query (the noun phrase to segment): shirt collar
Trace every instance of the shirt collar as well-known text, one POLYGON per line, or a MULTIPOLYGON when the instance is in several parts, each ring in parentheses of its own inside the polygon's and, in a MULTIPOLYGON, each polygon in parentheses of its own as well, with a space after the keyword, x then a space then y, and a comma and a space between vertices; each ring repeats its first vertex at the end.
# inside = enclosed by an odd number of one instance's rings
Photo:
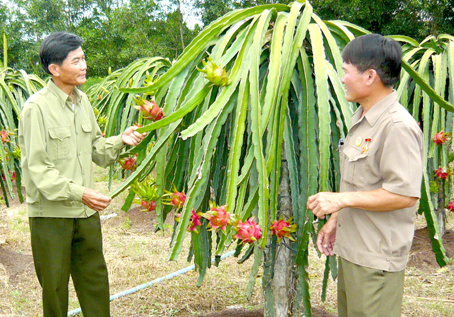
POLYGON ((394 89, 393 92, 387 96, 382 99, 370 108, 368 112, 361 118, 363 110, 362 106, 358 107, 358 108, 352 117, 352 123, 355 124, 360 121, 363 121, 360 119, 365 118, 370 125, 374 126, 377 121, 384 112, 393 104, 398 101, 397 93, 394 89))
MULTIPOLYGON (((72 104, 72 100, 70 96, 62 90, 51 80, 49 80, 48 83, 48 89, 56 95, 61 102, 61 106, 63 107, 68 103, 72 104)), ((75 98, 75 104, 79 104, 81 97, 79 90, 75 87, 73 91, 73 94, 75 98)))

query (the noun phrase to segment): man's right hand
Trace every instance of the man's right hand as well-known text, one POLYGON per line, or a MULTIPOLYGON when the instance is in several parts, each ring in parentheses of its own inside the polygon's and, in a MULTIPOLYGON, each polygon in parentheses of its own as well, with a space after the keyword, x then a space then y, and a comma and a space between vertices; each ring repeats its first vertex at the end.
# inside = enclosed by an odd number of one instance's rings
POLYGON ((112 199, 109 197, 90 188, 86 188, 83 194, 82 200, 85 205, 94 210, 99 212, 100 211, 104 210, 110 203, 112 199))
POLYGON ((331 216, 325 224, 320 230, 318 234, 317 241, 317 246, 319 251, 327 256, 334 256, 333 250, 336 237, 337 217, 337 212, 331 215, 331 216))

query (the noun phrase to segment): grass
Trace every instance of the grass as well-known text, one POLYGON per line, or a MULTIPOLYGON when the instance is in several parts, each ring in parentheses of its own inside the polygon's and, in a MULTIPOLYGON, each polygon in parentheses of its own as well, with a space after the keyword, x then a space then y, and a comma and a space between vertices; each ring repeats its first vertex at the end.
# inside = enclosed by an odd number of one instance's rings
MULTIPOLYGON (((198 316, 232 306, 253 309, 263 306, 260 275, 256 280, 256 289, 250 302, 245 295, 252 260, 239 266, 234 257, 229 257, 220 263, 219 267, 213 267, 208 271, 201 287, 196 286, 198 274, 193 271, 159 283, 132 294, 113 301, 111 307, 113 317, 146 316, 198 316)), ((188 249, 187 240, 178 261, 167 261, 172 225, 170 219, 165 223, 165 232, 153 232, 153 218, 137 212, 126 213, 120 210, 125 194, 120 194, 102 214, 106 215, 116 212, 118 216, 103 221, 103 232, 105 256, 108 265, 111 289, 111 294, 115 294, 161 277, 191 265, 186 260, 188 249)), ((447 269, 430 271, 412 267, 407 269, 403 310, 403 316, 454 316, 454 268, 452 264, 447 269)), ((13 281, 8 277, 10 269, 0 264, 0 317, 27 316, 42 316, 40 288, 34 272, 31 267, 19 273, 13 281)), ((26 206, 18 205, 13 208, 3 209, 0 219, 7 219, 7 243, 0 246, 16 252, 18 256, 31 256, 26 206)), ((336 283, 330 278, 328 288, 327 299, 324 303, 320 301, 324 266, 324 257, 319 259, 313 247, 311 248, 309 275, 311 280, 311 291, 312 305, 332 314, 336 314, 336 283)), ((97 188, 102 192, 108 193, 108 172, 96 168, 97 188)), ((79 307, 75 292, 71 284, 69 310, 79 307)), ((454 217, 450 214, 448 228, 453 229, 454 217)), ((418 218, 419 226, 424 226, 424 219, 418 218)))

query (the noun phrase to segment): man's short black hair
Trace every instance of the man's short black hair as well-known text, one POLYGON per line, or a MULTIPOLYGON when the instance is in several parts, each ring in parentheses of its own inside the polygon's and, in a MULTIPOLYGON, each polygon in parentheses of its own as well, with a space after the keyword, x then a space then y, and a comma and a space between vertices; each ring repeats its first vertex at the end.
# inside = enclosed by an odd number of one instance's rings
POLYGON ((360 36, 351 41, 344 49, 342 53, 343 61, 356 67, 361 73, 369 69, 374 69, 379 76, 383 84, 387 87, 393 87, 400 77, 402 56, 402 49, 399 43, 390 38, 386 38, 378 34, 368 34, 366 35, 360 36))
POLYGON ((41 44, 39 53, 42 66, 45 71, 49 74, 51 74, 48 68, 50 64, 55 63, 53 64, 61 65, 68 55, 71 52, 81 47, 84 42, 82 38, 74 34, 65 32, 56 32, 50 34, 41 44))

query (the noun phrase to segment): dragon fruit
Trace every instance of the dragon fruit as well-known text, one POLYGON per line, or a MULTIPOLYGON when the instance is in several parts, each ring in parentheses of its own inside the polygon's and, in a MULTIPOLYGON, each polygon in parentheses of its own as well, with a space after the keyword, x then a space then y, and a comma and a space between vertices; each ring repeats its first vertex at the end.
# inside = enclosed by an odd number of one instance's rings
POLYGON ((202 72, 206 74, 205 78, 207 79, 215 85, 220 87, 229 85, 229 78, 227 73, 225 69, 220 65, 219 66, 214 62, 213 61, 211 56, 209 56, 206 62, 204 59, 201 63, 206 67, 203 69, 196 68, 201 72, 202 72))
POLYGON ((218 206, 220 207, 212 206, 210 210, 203 215, 203 217, 209 220, 209 224, 208 224, 212 229, 210 230, 215 230, 219 228, 223 231, 225 232, 226 227, 229 223, 230 215, 226 210, 226 205, 222 206, 218 206))
POLYGON ((293 219, 291 217, 288 221, 284 221, 282 218, 278 220, 276 220, 272 223, 270 228, 271 230, 271 234, 277 236, 277 237, 280 242, 283 237, 289 238, 292 242, 296 240, 291 236, 291 233, 296 232, 296 224, 293 223, 293 219))
POLYGON ((237 232, 237 233, 234 237, 242 241, 240 242, 242 243, 254 243, 254 242, 259 240, 262 234, 262 231, 260 225, 254 221, 252 217, 247 220, 247 221, 243 223, 243 222, 239 221, 236 228, 237 232))
POLYGON ((442 145, 443 144, 451 138, 448 137, 452 134, 450 133, 445 133, 442 131, 438 132, 440 133, 436 133, 432 140, 438 145, 442 145))
POLYGON ((164 116, 163 109, 157 105, 155 101, 153 100, 149 101, 145 99, 141 98, 134 98, 133 100, 135 101, 138 106, 133 107, 140 111, 144 119, 152 121, 157 121, 163 118, 164 116))

